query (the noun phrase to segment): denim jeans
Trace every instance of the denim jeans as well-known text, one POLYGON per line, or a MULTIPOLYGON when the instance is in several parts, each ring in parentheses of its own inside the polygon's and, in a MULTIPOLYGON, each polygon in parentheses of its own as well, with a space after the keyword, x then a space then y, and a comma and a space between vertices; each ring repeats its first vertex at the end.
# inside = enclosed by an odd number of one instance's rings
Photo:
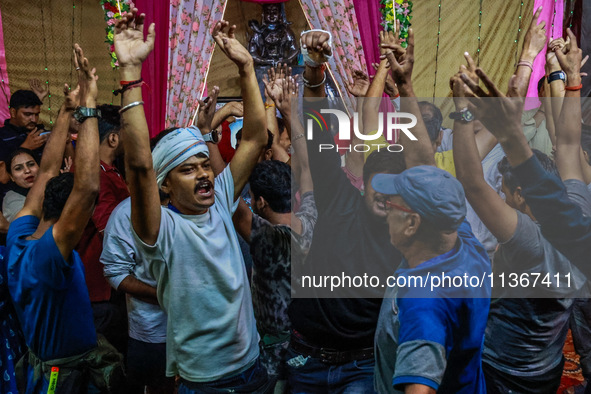
POLYGON ((374 394, 374 369, 375 361, 373 357, 369 359, 352 361, 344 364, 332 365, 324 363, 318 358, 307 357, 302 355, 291 348, 287 349, 287 359, 288 381, 291 393, 296 394, 324 393, 331 394, 374 394), (293 359, 299 359, 300 363, 294 363, 289 361, 293 359))
POLYGON ((247 393, 264 394, 273 392, 274 382, 269 380, 266 369, 262 365, 258 358, 254 365, 245 371, 237 375, 211 382, 189 382, 181 378, 181 381, 178 390, 178 394, 195 394, 218 393, 247 393))

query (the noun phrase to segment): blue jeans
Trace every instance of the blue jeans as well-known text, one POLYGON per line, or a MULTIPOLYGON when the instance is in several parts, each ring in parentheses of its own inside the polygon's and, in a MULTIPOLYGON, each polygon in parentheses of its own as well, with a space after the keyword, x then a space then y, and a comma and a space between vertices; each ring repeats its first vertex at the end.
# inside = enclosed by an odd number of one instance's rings
POLYGON ((273 392, 274 382, 269 380, 266 369, 262 365, 259 357, 252 367, 241 373, 230 377, 211 382, 190 382, 181 378, 178 390, 178 394, 196 394, 219 393, 247 393, 264 394, 273 392))
POLYGON ((291 348, 288 348, 286 357, 287 363, 288 381, 291 393, 296 394, 324 393, 331 394, 374 394, 374 368, 375 362, 374 358, 362 360, 356 360, 345 364, 333 365, 323 363, 319 358, 305 357, 291 348), (295 366, 289 361, 299 356, 303 357, 306 361, 301 365, 295 366))

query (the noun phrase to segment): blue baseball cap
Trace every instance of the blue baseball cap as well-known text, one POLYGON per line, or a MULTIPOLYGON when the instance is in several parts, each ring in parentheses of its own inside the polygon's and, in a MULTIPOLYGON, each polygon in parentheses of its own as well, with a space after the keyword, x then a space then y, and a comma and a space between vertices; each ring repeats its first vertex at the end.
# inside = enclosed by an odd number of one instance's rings
POLYGON ((376 174, 371 181, 373 189, 377 192, 388 195, 399 195, 411 209, 420 215, 422 219, 442 230, 453 230, 457 229, 466 216, 466 207, 465 194, 461 183, 448 172, 432 166, 423 165, 410 168, 397 175, 389 174, 376 174))

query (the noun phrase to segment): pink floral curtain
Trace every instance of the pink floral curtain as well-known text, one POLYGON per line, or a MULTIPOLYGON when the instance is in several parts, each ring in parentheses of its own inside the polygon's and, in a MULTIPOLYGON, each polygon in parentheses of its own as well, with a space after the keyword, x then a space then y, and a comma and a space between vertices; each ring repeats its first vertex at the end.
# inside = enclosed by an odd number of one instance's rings
POLYGON ((9 102, 10 94, 9 81, 7 73, 7 66, 5 52, 4 40, 2 23, 2 19, 0 14, 0 122, 2 122, 10 117, 9 110, 9 102))
POLYGON ((168 82, 166 121, 166 127, 189 125, 193 114, 198 106, 197 100, 202 97, 210 62, 215 46, 211 33, 215 23, 222 18, 227 0, 171 0, 170 9, 170 24, 169 28, 170 36, 168 82))
MULTIPOLYGON (((349 109, 353 109, 353 102, 345 87, 346 79, 351 79, 353 70, 360 70, 367 73, 363 48, 358 28, 358 23, 355 11, 353 0, 341 0, 337 1, 321 0, 300 0, 307 19, 312 28, 319 29, 329 29, 333 38, 333 58, 329 63, 336 84, 345 103, 349 109)), ((364 21, 364 23, 371 23, 371 21, 364 21)), ((379 25, 379 20, 374 22, 379 25)))

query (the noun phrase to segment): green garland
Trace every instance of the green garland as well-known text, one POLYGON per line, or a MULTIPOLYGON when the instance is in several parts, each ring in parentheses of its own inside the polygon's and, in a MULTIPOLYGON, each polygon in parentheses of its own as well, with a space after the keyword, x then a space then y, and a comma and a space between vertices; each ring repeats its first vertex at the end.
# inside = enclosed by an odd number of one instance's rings
POLYGON ((109 48, 111 59, 111 66, 115 68, 119 66, 115 52, 114 43, 114 26, 117 19, 121 18, 120 12, 130 11, 135 6, 131 0, 101 0, 100 2, 105 14, 104 18, 107 24, 105 31, 107 33, 105 42, 109 44, 109 48))
POLYGON ((382 25, 386 31, 393 31, 395 27, 395 21, 400 20, 400 32, 399 36, 402 42, 401 44, 405 49, 407 46, 408 31, 411 25, 413 2, 405 0, 380 0, 382 16, 382 25))

